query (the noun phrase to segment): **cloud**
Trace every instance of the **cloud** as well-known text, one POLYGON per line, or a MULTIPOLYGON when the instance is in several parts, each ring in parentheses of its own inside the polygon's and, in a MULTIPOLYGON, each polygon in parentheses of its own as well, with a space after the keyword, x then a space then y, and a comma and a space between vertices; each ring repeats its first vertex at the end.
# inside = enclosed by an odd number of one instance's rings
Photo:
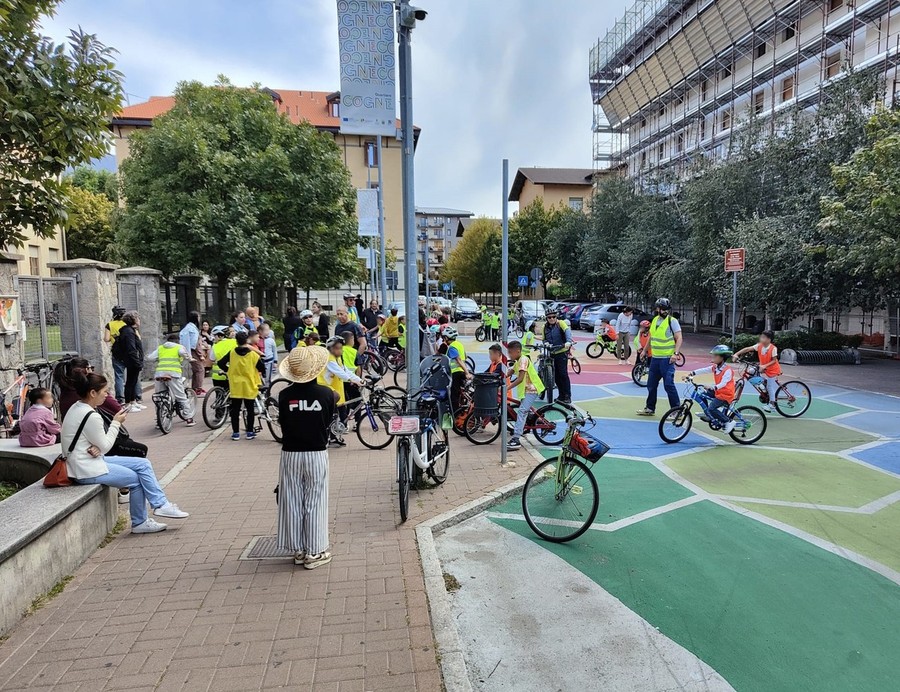
MULTIPOLYGON (((623 12, 629 0, 413 0, 430 12, 413 33, 414 120, 423 130, 416 156, 416 197, 419 204, 467 209, 480 214, 499 215, 502 197, 500 181, 501 159, 509 158, 513 174, 518 166, 566 166, 591 168, 592 108, 587 78, 589 49, 623 12)), ((126 90, 132 103, 171 92, 179 81, 196 79, 210 84, 221 73, 239 85, 257 82, 275 88, 330 90, 339 88, 336 0, 270 0, 248 3, 196 0, 186 3, 133 0, 125 3, 108 0, 68 0, 60 5, 57 17, 45 21, 45 30, 59 41, 78 25, 119 50, 119 67, 126 76, 126 90)))

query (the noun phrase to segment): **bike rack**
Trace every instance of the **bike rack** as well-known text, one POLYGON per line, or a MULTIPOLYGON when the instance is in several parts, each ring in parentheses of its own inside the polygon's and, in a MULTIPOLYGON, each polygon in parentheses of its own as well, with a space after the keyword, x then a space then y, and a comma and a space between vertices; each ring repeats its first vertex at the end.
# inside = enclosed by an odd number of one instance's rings
POLYGON ((859 365, 861 361, 859 349, 853 348, 838 350, 801 350, 785 349, 782 353, 781 361, 787 364, 812 365, 839 364, 854 364, 859 365))

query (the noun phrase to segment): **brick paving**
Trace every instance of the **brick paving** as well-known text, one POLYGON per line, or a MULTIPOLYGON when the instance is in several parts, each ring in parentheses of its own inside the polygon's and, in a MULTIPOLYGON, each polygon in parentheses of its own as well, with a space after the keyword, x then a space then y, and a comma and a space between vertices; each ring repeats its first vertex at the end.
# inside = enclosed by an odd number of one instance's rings
MULTIPOLYGON (((0 690, 241 691, 276 689, 350 691, 377 690, 441 690, 441 683, 414 529, 417 524, 526 475, 534 462, 527 451, 515 453, 516 470, 499 468, 499 446, 477 447, 458 437, 452 441, 451 475, 442 487, 410 493, 410 520, 400 526, 397 506, 393 447, 376 453, 365 449, 350 435, 347 448, 330 452, 330 504, 333 563, 310 572, 283 560, 242 561, 238 559, 254 536, 274 534, 276 517, 273 489, 277 478, 279 448, 264 431, 257 441, 233 443, 227 435, 217 436, 167 488, 169 497, 193 514, 187 521, 167 520, 169 531, 136 537, 125 532, 89 558, 60 596, 18 625, 0 646, 0 690)), ((155 431, 151 408, 128 419, 133 437, 148 443, 159 477, 210 434, 201 421, 191 430, 178 423, 165 438, 155 431)))

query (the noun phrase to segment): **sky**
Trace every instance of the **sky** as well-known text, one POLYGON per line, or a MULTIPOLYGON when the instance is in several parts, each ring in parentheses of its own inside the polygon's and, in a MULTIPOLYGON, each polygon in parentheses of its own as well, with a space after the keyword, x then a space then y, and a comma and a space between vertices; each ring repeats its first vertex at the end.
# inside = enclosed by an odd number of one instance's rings
MULTIPOLYGON (((511 180, 519 166, 576 167, 591 168, 592 107, 588 82, 588 51, 634 0, 413 0, 430 14, 413 32, 413 119, 422 130, 415 161, 416 204, 469 210, 478 215, 500 216, 502 200, 501 160, 510 159, 511 180)), ((58 41, 64 39, 70 29, 80 26, 119 51, 118 67, 124 74, 129 103, 139 103, 154 95, 170 95, 180 80, 197 80, 211 84, 220 72, 240 86, 257 82, 274 89, 335 91, 339 89, 336 0, 153 0, 64 0, 55 17, 44 22, 44 31, 58 41)))

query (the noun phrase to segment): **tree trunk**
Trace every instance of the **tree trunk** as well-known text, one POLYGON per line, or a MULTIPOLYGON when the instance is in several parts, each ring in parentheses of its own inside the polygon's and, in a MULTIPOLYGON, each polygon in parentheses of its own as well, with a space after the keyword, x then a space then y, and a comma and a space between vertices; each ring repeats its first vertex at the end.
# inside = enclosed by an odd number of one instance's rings
POLYGON ((230 277, 228 273, 216 273, 217 287, 216 294, 217 314, 217 318, 220 324, 230 324, 230 318, 228 302, 228 283, 230 277))

